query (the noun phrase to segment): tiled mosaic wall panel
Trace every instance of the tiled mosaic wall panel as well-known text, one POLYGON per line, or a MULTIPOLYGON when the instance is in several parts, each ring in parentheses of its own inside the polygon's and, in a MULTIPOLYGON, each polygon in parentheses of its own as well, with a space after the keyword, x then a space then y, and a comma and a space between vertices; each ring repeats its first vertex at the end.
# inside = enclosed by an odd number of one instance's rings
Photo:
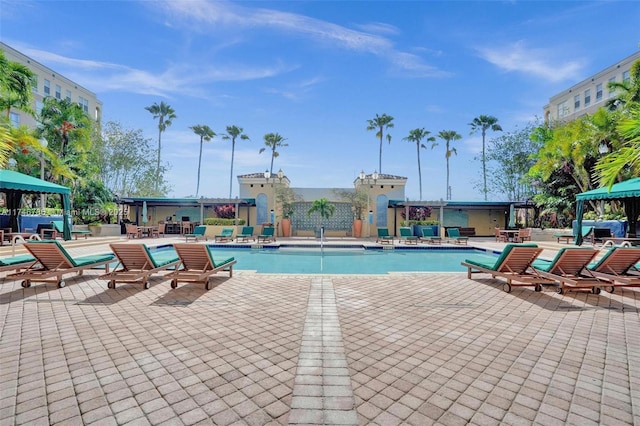
MULTIPOLYGON (((349 203, 332 203, 335 207, 335 211, 332 217, 323 221, 324 230, 344 230, 351 231, 354 218, 354 214, 349 203)), ((294 212, 291 219, 293 229, 300 230, 315 230, 320 224, 320 214, 314 213, 310 216, 307 215, 308 210, 312 207, 313 202, 299 202, 294 204, 294 212)))

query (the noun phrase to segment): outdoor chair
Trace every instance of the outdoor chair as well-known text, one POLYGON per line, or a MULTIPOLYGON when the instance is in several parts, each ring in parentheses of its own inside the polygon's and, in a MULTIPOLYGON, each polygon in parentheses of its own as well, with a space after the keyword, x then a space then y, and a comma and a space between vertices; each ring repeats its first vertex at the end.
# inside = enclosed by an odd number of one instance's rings
POLYGON ((125 226, 127 239, 134 238, 142 238, 142 231, 137 225, 133 224, 126 224, 125 226))
POLYGON ((196 242, 200 239, 205 239, 203 240, 208 241, 208 237, 204 234, 206 234, 206 226, 204 225, 199 225, 201 226, 196 226, 193 231, 193 233, 190 233, 184 234, 185 238, 185 242, 189 242, 190 239, 192 239, 196 242))
POLYGON ((536 292, 542 290, 541 284, 554 284, 553 280, 541 276, 531 269, 532 264, 543 250, 534 244, 511 244, 506 244, 500 256, 494 261, 489 261, 477 259, 467 259, 460 264, 468 268, 467 278, 471 279, 473 273, 481 273, 490 274, 493 278, 500 277, 508 280, 503 286, 503 290, 507 292, 511 292, 513 286, 534 286, 536 292))
POLYGON ((271 226, 264 226, 262 232, 257 238, 257 242, 259 243, 261 242, 265 243, 274 242, 276 241, 275 234, 275 227, 271 226))
POLYGON ((522 242, 531 241, 532 233, 532 232, 531 228, 523 228, 525 229, 520 229, 516 235, 514 237, 515 242, 522 242))
POLYGON ((457 228, 451 228, 447 229, 447 235, 449 239, 449 242, 453 241, 456 244, 467 244, 469 239, 469 237, 463 236, 460 235, 460 230, 457 228))
POLYGON ((497 227, 494 228, 494 233, 496 242, 508 242, 509 236, 499 228, 497 227))
POLYGON ((145 244, 137 243, 112 243, 110 246, 118 261, 118 263, 112 272, 99 276, 100 279, 108 280, 108 288, 115 289, 117 283, 141 283, 145 290, 151 286, 147 279, 152 275, 176 266, 179 262, 179 258, 174 250, 166 250, 159 252, 151 252, 145 244))
POLYGON ((386 243, 393 244, 394 238, 389 233, 389 231, 387 227, 379 227, 377 230, 378 237, 377 235, 376 243, 384 244, 386 243))
POLYGON ((626 247, 614 246, 597 262, 588 266, 589 272, 595 277, 607 282, 605 289, 610 292, 614 291, 616 287, 636 287, 640 286, 640 271, 638 263, 640 262, 640 248, 634 247, 626 247))
POLYGON ((29 288, 32 282, 56 283, 59 288, 65 287, 65 283, 62 279, 62 276, 69 273, 76 272, 80 275, 85 270, 104 266, 108 272, 109 265, 113 260, 114 256, 111 254, 106 254, 77 257, 72 257, 58 241, 52 240, 46 241, 31 241, 23 244, 36 261, 25 270, 7 275, 7 279, 22 279, 22 287, 29 288))
POLYGON ((214 243, 215 242, 228 242, 233 240, 233 235, 234 229, 225 227, 226 228, 223 228, 220 234, 215 235, 214 243))
POLYGON ((420 242, 425 242, 431 244, 441 244, 442 240, 440 236, 436 236, 434 233, 432 228, 428 227, 425 227, 421 229, 422 235, 419 239, 420 242))
POLYGON ((552 280, 557 283, 556 289, 559 294, 563 294, 566 290, 579 291, 590 291, 595 294, 599 294, 603 283, 594 276, 587 268, 598 252, 592 248, 578 247, 568 247, 560 249, 554 259, 549 261, 538 259, 533 262, 532 266, 536 273, 541 276, 552 280))
POLYGON ((210 280, 211 276, 221 271, 225 271, 229 272, 229 277, 232 277, 233 271, 233 265, 237 262, 234 257, 215 257, 208 245, 202 244, 195 245, 182 243, 183 244, 174 244, 174 248, 179 256, 180 262, 178 267, 172 272, 165 277, 171 279, 171 288, 177 288, 179 282, 199 283, 204 284, 207 290, 211 290, 211 284, 210 280))
POLYGON ((417 244, 418 242, 418 237, 413 235, 413 232, 411 227, 400 227, 399 232, 400 230, 400 235, 399 240, 400 242, 404 241, 407 244, 417 244))
POLYGON ((243 227, 240 233, 236 235, 236 242, 248 242, 249 238, 254 239, 253 236, 254 227, 252 226, 243 226, 243 227))
POLYGON ((17 271, 28 267, 38 261, 33 256, 28 254, 23 254, 25 255, 20 255, 2 258, 0 258, 0 272, 5 271, 17 271))

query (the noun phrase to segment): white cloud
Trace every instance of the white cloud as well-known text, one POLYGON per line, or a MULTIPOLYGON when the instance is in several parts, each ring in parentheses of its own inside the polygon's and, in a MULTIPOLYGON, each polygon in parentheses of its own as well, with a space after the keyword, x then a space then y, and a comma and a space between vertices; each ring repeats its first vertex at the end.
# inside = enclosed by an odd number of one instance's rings
POLYGON ((558 82, 566 80, 575 80, 579 79, 581 69, 583 65, 583 61, 577 60, 572 61, 564 59, 554 59, 554 57, 560 58, 564 58, 566 55, 555 55, 551 49, 533 48, 528 48, 522 40, 506 46, 498 47, 486 47, 477 49, 480 56, 487 61, 508 72, 514 71, 532 75, 546 79, 553 82, 558 82))
POLYGON ((217 31, 224 26, 232 28, 258 28, 271 27, 281 30, 305 35, 317 41, 333 43, 345 49, 369 53, 390 60, 394 66, 410 72, 415 76, 441 76, 447 74, 423 62, 417 55, 397 50, 388 38, 371 33, 396 33, 397 29, 391 25, 379 23, 361 25, 360 28, 365 28, 369 31, 359 31, 303 15, 261 8, 249 8, 225 1, 194 0, 187 2, 166 2, 160 3, 166 14, 171 16, 174 23, 179 16, 185 20, 185 24, 192 28, 196 25, 203 31, 217 31))

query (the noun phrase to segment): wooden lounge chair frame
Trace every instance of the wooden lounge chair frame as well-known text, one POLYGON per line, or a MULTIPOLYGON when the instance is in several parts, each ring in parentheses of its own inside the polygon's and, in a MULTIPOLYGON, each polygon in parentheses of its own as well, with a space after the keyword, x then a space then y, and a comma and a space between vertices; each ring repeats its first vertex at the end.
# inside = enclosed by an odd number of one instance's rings
POLYGON ((596 263, 588 266, 588 270, 593 276, 606 282, 605 289, 609 292, 613 293, 616 287, 640 287, 640 272, 637 265, 640 260, 640 248, 636 247, 626 247, 614 246, 596 263))
POLYGON ((554 284, 553 280, 538 275, 535 271, 530 272, 531 266, 534 261, 543 250, 534 244, 507 244, 501 254, 492 267, 485 262, 475 262, 469 258, 460 264, 468 268, 467 278, 471 279, 473 273, 481 273, 490 274, 493 278, 500 277, 508 280, 503 285, 503 290, 511 293, 512 287, 521 286, 533 286, 537 292, 542 290, 541 284, 554 284))
POLYGON ((116 289, 116 283, 139 283, 143 285, 144 289, 150 288, 150 284, 147 279, 152 275, 178 265, 180 261, 177 255, 168 257, 167 259, 155 259, 145 244, 139 243, 111 243, 110 246, 118 261, 117 265, 112 272, 99 276, 100 279, 108 280, 107 288, 116 289))
POLYGON ((0 258, 0 272, 11 271, 18 271, 29 267, 38 262, 33 256, 25 254, 26 255, 20 255, 4 258, 0 258))
POLYGON ((208 241, 208 237, 204 234, 206 234, 206 226, 204 225, 198 225, 200 226, 196 226, 193 230, 193 233, 186 233, 184 234, 185 240, 185 242, 189 242, 190 239, 192 239, 196 242, 200 239, 205 239, 203 240, 208 241))
POLYGON ((464 244, 466 245, 468 243, 469 237, 463 236, 460 235, 460 230, 457 228, 448 228, 447 231, 448 242, 451 243, 452 239, 455 244, 464 244))
POLYGON ((47 240, 43 241, 31 241, 24 244, 25 247, 36 260, 24 270, 7 275, 7 278, 14 279, 22 279, 22 287, 29 288, 32 282, 56 283, 59 288, 65 287, 65 281, 62 279, 63 275, 76 272, 81 276, 84 270, 99 267, 104 265, 106 270, 109 271, 109 265, 113 260, 113 255, 109 254, 86 256, 73 258, 56 240, 47 240))
POLYGON ((257 241, 258 243, 262 242, 265 243, 274 242, 276 241, 275 234, 275 227, 271 226, 264 226, 261 234, 257 236, 257 241))
POLYGON ((172 272, 165 276, 171 279, 171 288, 176 289, 179 282, 197 283, 204 284, 207 290, 211 290, 211 284, 210 280, 211 276, 221 271, 225 271, 229 272, 229 277, 233 277, 233 265, 238 263, 233 257, 217 261, 214 257, 210 249, 207 245, 203 244, 196 245, 183 243, 177 243, 174 247, 180 259, 179 266, 172 272))
POLYGON ((385 244, 393 244, 394 240, 393 236, 389 234, 389 232, 388 228, 384 227, 379 227, 377 230, 378 236, 376 240, 376 243, 385 244))
POLYGON ((254 227, 252 226, 243 226, 241 232, 236 235, 236 242, 248 242, 250 238, 254 240, 255 242, 255 238, 253 237, 253 233, 254 227))
POLYGON ((411 227, 400 227, 400 236, 399 240, 400 242, 404 241, 407 244, 418 244, 418 237, 413 235, 413 231, 411 227))
POLYGON ((421 229, 422 236, 418 238, 419 242, 425 242, 429 244, 441 244, 442 240, 440 236, 438 236, 434 235, 432 228, 426 227, 421 229))
POLYGON ((215 235, 214 243, 215 242, 226 242, 233 241, 233 232, 234 232, 233 228, 227 227, 226 227, 222 229, 221 234, 215 235))
POLYGON ((599 294, 604 283, 594 276, 587 268, 589 264, 597 254, 598 252, 590 248, 580 247, 568 247, 560 250, 552 261, 547 262, 538 260, 533 263, 532 267, 537 274, 543 277, 548 278, 557 283, 556 292, 563 295, 567 291, 590 291, 595 294, 599 294))

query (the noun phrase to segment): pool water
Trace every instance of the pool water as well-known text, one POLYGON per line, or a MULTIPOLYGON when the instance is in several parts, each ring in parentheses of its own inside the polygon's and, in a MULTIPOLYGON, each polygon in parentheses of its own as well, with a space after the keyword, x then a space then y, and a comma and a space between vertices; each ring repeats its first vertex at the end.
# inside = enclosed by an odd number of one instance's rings
POLYGON ((498 256, 493 253, 475 249, 447 250, 430 249, 426 250, 374 250, 352 249, 326 249, 321 253, 319 248, 242 249, 211 247, 215 257, 226 257, 233 256, 237 261, 234 270, 251 270, 261 273, 300 274, 385 274, 389 272, 456 272, 467 271, 460 263, 468 258, 480 260, 495 260, 498 256))

